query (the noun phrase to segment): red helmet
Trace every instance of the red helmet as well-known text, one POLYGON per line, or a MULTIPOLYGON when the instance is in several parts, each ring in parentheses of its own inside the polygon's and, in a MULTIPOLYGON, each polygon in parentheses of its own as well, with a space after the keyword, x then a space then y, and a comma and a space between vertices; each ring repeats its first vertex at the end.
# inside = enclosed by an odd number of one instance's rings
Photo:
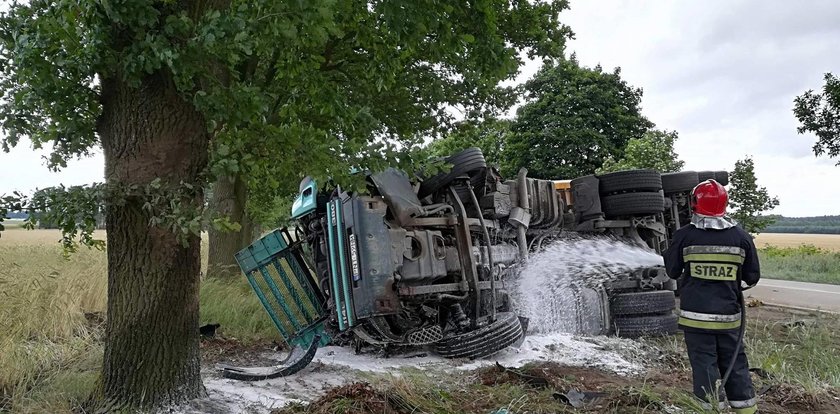
POLYGON ((696 214, 715 217, 721 217, 725 215, 728 199, 727 191, 723 186, 713 179, 709 179, 698 184, 691 192, 691 209, 696 214))

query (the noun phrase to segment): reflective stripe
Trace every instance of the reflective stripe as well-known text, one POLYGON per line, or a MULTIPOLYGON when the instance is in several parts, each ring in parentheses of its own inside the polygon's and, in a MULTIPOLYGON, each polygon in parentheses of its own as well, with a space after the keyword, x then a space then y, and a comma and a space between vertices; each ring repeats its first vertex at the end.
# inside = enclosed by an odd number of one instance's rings
POLYGON ((756 398, 751 398, 751 399, 740 401, 729 401, 731 407, 734 408, 747 408, 755 406, 757 402, 756 398))
POLYGON ((755 406, 744 408, 732 408, 733 413, 738 414, 753 414, 758 412, 758 409, 757 405, 753 405, 755 406))
POLYGON ((713 254, 709 253, 703 254, 696 253, 692 254, 684 254, 683 259, 687 262, 717 262, 741 264, 743 263, 744 259, 743 257, 735 254, 719 253, 713 254))
MULTIPOLYGON (((703 409, 706 410, 713 410, 713 405, 707 402, 701 402, 700 404, 703 409)), ((727 406, 725 402, 719 402, 718 405, 718 410, 721 411, 725 410, 727 406)))
POLYGON ((693 277, 707 280, 724 281, 737 281, 738 265, 734 264, 702 263, 694 262, 689 265, 689 275, 693 277))
POLYGON ((678 321, 678 324, 687 327, 702 329, 719 330, 737 329, 742 325, 740 320, 732 322, 700 321, 686 318, 681 316, 678 321))
POLYGON ((745 250, 739 247, 731 246, 698 245, 683 247, 683 255, 698 254, 716 254, 720 253, 738 255, 744 257, 746 253, 745 250))
POLYGON ((727 322, 740 321, 741 317, 741 313, 734 314, 730 315, 712 314, 702 313, 683 310, 680 310, 680 316, 698 321, 727 322))

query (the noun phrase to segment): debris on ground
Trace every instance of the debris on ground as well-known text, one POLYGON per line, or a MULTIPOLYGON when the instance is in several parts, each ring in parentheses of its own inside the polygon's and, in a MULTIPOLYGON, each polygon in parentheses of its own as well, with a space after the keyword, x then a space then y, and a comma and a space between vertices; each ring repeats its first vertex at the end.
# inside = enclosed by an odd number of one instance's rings
POLYGON ((210 338, 215 337, 216 331, 221 325, 217 323, 213 324, 207 324, 199 327, 199 332, 201 337, 206 338, 210 338))
POLYGON ((385 393, 376 390, 367 383, 363 382, 355 382, 332 389, 308 406, 297 402, 283 412, 294 412, 298 411, 315 414, 332 414, 334 406, 341 405, 341 414, 359 414, 380 413, 385 414, 399 412, 393 409, 388 397, 385 393))
POLYGON ((750 299, 746 304, 747 307, 758 307, 763 305, 763 303, 761 300, 753 298, 754 299, 750 299))
POLYGON ((588 404, 596 402, 602 398, 606 397, 608 393, 600 392, 580 391, 574 388, 564 393, 556 392, 553 394, 554 398, 575 408, 582 408, 588 404))
POLYGON ((647 349, 643 344, 632 340, 610 337, 583 337, 557 333, 527 336, 519 349, 510 348, 489 359, 473 360, 451 360, 423 352, 413 352, 384 358, 376 353, 356 353, 348 347, 329 346, 319 349, 312 363, 299 373, 277 379, 247 382, 225 379, 211 367, 220 362, 234 363, 238 365, 269 366, 280 362, 286 353, 265 352, 271 348, 265 344, 242 346, 235 340, 219 338, 201 343, 206 367, 202 372, 208 395, 206 400, 227 408, 219 412, 256 412, 263 413, 295 403, 310 402, 324 395, 329 389, 357 381, 360 375, 381 374, 399 375, 401 369, 417 369, 433 372, 448 372, 463 373, 498 364, 509 369, 518 369, 529 363, 554 363, 582 369, 608 372, 620 376, 644 375, 647 349))

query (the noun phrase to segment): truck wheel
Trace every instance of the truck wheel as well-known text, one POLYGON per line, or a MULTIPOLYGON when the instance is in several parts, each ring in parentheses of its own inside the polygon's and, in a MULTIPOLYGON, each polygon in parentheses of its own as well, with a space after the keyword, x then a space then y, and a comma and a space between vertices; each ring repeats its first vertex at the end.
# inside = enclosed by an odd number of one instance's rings
POLYGON ((580 223, 593 218, 603 218, 603 213, 599 193, 599 179, 593 175, 589 175, 572 179, 570 183, 572 193, 574 200, 574 209, 575 223, 580 223))
POLYGON ((614 218, 620 216, 628 216, 647 215, 660 213, 664 211, 664 198, 662 194, 658 192, 637 192, 611 195, 602 197, 601 201, 604 213, 609 218, 614 218))
POLYGON ((676 303, 674 293, 668 290, 651 291, 637 292, 618 294, 611 298, 611 313, 616 316, 635 315, 658 314, 671 311, 675 308, 676 303))
POLYGON ((714 171, 697 171, 699 183, 705 181, 709 179, 716 179, 716 176, 714 171))
POLYGON ((628 170, 604 174, 597 176, 600 182, 600 194, 605 195, 621 192, 630 191, 645 191, 656 192, 662 189, 662 183, 660 175, 657 171, 651 170, 628 170))
MULTIPOLYGON (((418 197, 423 198, 448 186, 459 176, 468 175, 474 188, 479 189, 483 189, 487 164, 480 149, 478 148, 468 148, 460 152, 445 158, 445 162, 452 165, 451 170, 436 175, 423 180, 418 191, 418 197)), ((468 200, 459 193, 465 204, 468 204, 468 200)))
POLYGON ((662 315, 643 316, 635 317, 622 317, 614 318, 613 325, 617 336, 627 338, 636 338, 644 336, 662 336, 676 334, 678 327, 677 316, 669 313, 662 315))
POLYGON ((699 183, 699 178, 697 172, 693 171, 684 171, 686 172, 666 173, 661 175, 662 182, 662 186, 664 193, 669 194, 690 191, 699 183))
POLYGON ((722 185, 728 185, 729 181, 729 175, 727 171, 716 171, 714 172, 715 176, 715 180, 722 185))
POLYGON ((517 315, 512 312, 501 312, 496 314, 496 321, 488 325, 472 331, 451 336, 444 334, 444 338, 435 344, 435 351, 440 355, 446 358, 466 358, 473 359, 486 357, 501 351, 517 342, 523 335, 522 325, 517 315))

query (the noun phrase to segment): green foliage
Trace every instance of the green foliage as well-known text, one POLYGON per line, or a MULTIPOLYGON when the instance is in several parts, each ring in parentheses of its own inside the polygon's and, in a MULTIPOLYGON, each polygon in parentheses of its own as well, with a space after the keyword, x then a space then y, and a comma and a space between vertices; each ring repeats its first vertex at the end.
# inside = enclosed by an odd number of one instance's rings
POLYGON ((634 88, 621 79, 618 67, 611 73, 603 72, 599 65, 592 69, 580 66, 573 57, 546 64, 537 74, 522 87, 526 102, 517 112, 517 117, 511 128, 512 133, 505 145, 503 161, 503 174, 513 175, 521 167, 528 167, 530 177, 549 179, 571 178, 594 173, 608 157, 623 159, 625 146, 632 138, 639 138, 654 125, 642 115, 639 107, 642 95, 641 89, 634 88))
POLYGON ((598 172, 603 173, 625 170, 640 169, 651 169, 663 173, 680 171, 684 165, 684 161, 680 160, 674 149, 674 145, 679 136, 676 131, 649 130, 640 138, 633 138, 629 140, 624 150, 624 157, 618 160, 609 155, 598 172))
MULTIPOLYGON (((64 167, 68 158, 85 155, 97 143, 96 124, 102 111, 100 100, 104 84, 114 79, 139 87, 148 76, 160 74, 174 82, 179 92, 203 114, 214 137, 211 161, 206 179, 227 175, 243 175, 251 190, 250 211, 271 210, 277 201, 294 193, 297 181, 305 175, 350 182, 347 172, 351 167, 375 168, 399 161, 402 165, 413 161, 403 155, 420 143, 420 136, 439 133, 452 119, 444 107, 453 106, 477 113, 508 107, 515 100, 513 90, 498 85, 518 72, 523 56, 553 58, 562 56, 564 44, 571 31, 557 21, 560 12, 569 6, 566 1, 497 0, 477 3, 385 0, 364 2, 346 0, 286 1, 231 1, 216 9, 212 3, 142 0, 109 2, 36 1, 16 3, 0 15, 0 130, 5 134, 0 143, 6 150, 28 136, 36 146, 53 144, 50 168, 64 167)), ((190 217, 188 228, 195 227, 190 217)))
POLYGON ((816 156, 827 155, 831 158, 837 157, 840 153, 840 78, 830 73, 825 73, 825 83, 820 94, 810 90, 795 99, 794 114, 800 122, 798 129, 799 134, 809 132, 815 134, 818 140, 812 148, 816 156))
POLYGON ((470 147, 477 147, 481 149, 488 163, 499 165, 504 148, 504 144, 510 134, 510 121, 496 118, 488 118, 480 121, 468 120, 457 123, 445 136, 430 143, 427 148, 431 155, 439 157, 451 155, 470 147))
POLYGON ((758 187, 754 169, 754 163, 751 157, 746 157, 744 160, 737 160, 729 178, 729 202, 734 211, 731 215, 749 233, 758 234, 775 221, 772 216, 764 216, 760 214, 774 208, 779 204, 778 198, 769 196, 766 187, 758 187))
POLYGON ((786 217, 773 215, 774 223, 765 228, 765 232, 774 233, 794 233, 817 234, 840 234, 840 216, 799 217, 786 217))
POLYGON ((66 187, 62 185, 38 190, 30 197, 17 192, 9 196, 0 197, 0 230, 3 230, 2 224, 3 218, 12 212, 24 212, 28 215, 22 226, 27 229, 35 229, 40 222, 47 222, 62 232, 61 242, 66 254, 76 251, 80 243, 89 246, 100 249, 104 248, 104 241, 94 238, 93 233, 96 229, 103 210, 106 186, 100 183, 91 185, 66 187))

